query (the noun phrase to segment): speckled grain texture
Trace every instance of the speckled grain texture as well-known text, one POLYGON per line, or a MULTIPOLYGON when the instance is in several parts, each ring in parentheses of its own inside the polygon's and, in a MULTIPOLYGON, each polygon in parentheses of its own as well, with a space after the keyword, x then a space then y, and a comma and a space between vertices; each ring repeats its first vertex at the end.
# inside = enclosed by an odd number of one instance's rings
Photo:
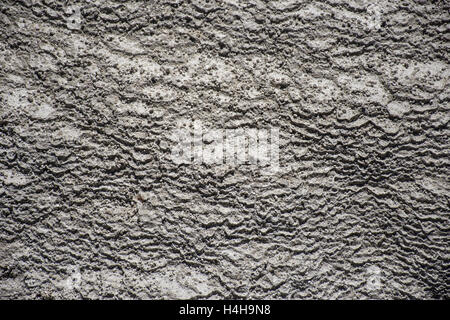
POLYGON ((336 299, 410 298, 439 299, 450 298, 449 269, 449 172, 449 3, 445 1, 162 1, 0 1, 0 299, 124 298, 139 299, 217 298, 336 299), (177 120, 196 119, 213 128, 280 128, 280 173, 268 176, 251 166, 176 165, 171 159, 169 135, 177 120))

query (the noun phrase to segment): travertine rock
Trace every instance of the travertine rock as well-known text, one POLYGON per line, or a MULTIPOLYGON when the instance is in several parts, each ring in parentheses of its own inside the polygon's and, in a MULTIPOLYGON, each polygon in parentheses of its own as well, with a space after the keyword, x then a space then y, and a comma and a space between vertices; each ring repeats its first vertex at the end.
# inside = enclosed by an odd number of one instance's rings
POLYGON ((103 0, 91 1, 3 0, 0 9, 0 298, 202 298, 414 298, 449 299, 449 55, 449 4, 445 1, 230 1, 119 1, 103 0), (181 119, 200 120, 210 128, 280 128, 280 172, 264 176, 258 167, 194 164, 176 165, 171 159, 171 131, 181 119))

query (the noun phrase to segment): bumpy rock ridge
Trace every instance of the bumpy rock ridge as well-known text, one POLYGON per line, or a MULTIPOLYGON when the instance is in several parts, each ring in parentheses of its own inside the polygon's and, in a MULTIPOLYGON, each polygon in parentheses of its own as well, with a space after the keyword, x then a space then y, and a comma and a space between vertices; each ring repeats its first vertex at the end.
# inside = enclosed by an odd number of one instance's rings
POLYGON ((447 1, 288 1, 98 1, 72 2, 45 0, 1 1, 0 7, 0 298, 449 298, 449 75, 448 54, 449 6, 447 1), (245 165, 233 167, 198 164, 177 166, 170 158, 170 132, 179 119, 200 119, 211 128, 281 128, 280 165, 285 169, 274 175, 262 175, 258 168, 245 165))

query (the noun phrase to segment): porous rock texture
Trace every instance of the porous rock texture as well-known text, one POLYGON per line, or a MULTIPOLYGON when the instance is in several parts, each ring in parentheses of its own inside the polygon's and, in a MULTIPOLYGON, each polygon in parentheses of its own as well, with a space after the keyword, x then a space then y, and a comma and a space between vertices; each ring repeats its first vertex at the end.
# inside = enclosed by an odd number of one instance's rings
POLYGON ((336 299, 410 298, 449 299, 449 92, 449 1, 363 1, 349 0, 301 1, 226 0, 110 1, 1 0, 0 13, 0 299, 122 298, 141 299, 217 298, 336 299), (207 128, 280 128, 280 172, 268 176, 255 165, 177 164, 172 161, 170 133, 180 119, 200 120, 207 128))

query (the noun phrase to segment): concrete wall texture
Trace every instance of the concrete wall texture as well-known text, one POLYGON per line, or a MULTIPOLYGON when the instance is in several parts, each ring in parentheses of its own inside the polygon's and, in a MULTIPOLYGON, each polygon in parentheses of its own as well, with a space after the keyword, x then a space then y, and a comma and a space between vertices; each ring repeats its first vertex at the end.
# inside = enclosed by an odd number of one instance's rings
POLYGON ((319 299, 448 299, 450 295, 449 164, 449 50, 449 1, 363 1, 351 0, 299 1, 229 0, 109 1, 1 0, 0 13, 0 299, 126 299, 228 298, 319 299), (205 127, 227 130, 279 130, 279 171, 266 175, 256 163, 237 164, 179 163, 172 161, 173 140, 171 133, 181 121, 200 121, 205 127))

